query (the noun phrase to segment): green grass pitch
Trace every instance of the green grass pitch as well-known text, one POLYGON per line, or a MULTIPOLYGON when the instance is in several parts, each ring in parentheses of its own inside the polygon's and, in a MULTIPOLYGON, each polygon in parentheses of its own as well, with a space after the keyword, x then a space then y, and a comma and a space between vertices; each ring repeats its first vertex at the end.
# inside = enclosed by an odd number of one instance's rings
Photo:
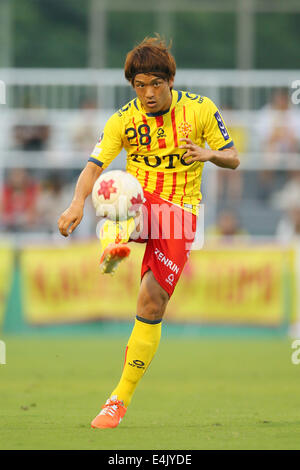
POLYGON ((125 418, 116 430, 92 430, 89 423, 99 411, 101 406, 120 377, 127 338, 109 338, 99 334, 99 337, 44 338, 5 338, 7 351, 7 364, 0 367, 0 449, 104 449, 108 450, 133 449, 173 450, 194 449, 300 449, 300 367, 291 363, 291 341, 275 339, 163 338, 155 358, 146 374, 138 386, 125 418))

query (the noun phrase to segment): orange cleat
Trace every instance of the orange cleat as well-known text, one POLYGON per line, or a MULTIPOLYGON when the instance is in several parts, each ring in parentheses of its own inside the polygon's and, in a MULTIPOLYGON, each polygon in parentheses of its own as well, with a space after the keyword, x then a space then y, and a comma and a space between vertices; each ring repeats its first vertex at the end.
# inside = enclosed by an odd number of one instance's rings
POLYGON ((105 249, 101 257, 100 262, 100 268, 102 273, 109 273, 113 274, 117 269, 118 265, 124 258, 128 257, 130 253, 130 249, 128 245, 124 243, 110 243, 105 249))
POLYGON ((91 423, 91 428, 98 428, 102 429, 109 428, 114 428, 118 426, 125 414, 127 410, 124 405, 123 401, 117 400, 117 396, 113 396, 107 400, 105 404, 102 408, 102 410, 94 419, 91 423))

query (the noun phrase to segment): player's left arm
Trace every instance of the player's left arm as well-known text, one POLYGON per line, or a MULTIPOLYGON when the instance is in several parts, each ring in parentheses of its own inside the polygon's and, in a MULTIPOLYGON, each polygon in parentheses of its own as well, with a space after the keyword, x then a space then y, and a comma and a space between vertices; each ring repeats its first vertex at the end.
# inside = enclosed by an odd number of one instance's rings
POLYGON ((183 157, 186 163, 191 163, 196 161, 205 162, 209 161, 214 164, 220 167, 225 168, 235 169, 239 166, 240 162, 238 155, 238 151, 234 145, 229 148, 221 150, 213 150, 200 147, 194 143, 191 139, 184 138, 179 140, 186 142, 179 148, 188 150, 183 157))
POLYGON ((183 157, 188 164, 196 161, 205 162, 209 161, 219 167, 233 169, 237 168, 240 163, 237 150, 227 128, 219 110, 212 100, 204 96, 202 101, 199 105, 198 124, 198 134, 200 133, 203 137, 204 141, 208 143, 209 149, 200 147, 190 139, 182 139, 186 143, 180 147, 187 150, 183 157))

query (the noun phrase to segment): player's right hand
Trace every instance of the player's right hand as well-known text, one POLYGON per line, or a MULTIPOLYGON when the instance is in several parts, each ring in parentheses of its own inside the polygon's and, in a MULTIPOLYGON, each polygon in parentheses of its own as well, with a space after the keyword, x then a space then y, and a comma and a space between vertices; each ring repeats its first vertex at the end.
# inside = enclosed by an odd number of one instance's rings
POLYGON ((74 231, 81 221, 83 214, 83 205, 76 203, 72 203, 61 215, 58 221, 58 227, 61 234, 66 237, 74 231))

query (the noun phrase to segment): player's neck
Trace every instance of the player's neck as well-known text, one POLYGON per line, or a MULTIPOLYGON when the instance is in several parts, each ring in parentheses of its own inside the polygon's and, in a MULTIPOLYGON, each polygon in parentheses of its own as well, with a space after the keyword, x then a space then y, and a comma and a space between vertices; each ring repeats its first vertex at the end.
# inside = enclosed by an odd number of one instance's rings
POLYGON ((160 110, 161 112, 169 110, 172 104, 173 97, 172 90, 170 90, 170 93, 169 98, 165 106, 163 107, 165 108, 160 110))

